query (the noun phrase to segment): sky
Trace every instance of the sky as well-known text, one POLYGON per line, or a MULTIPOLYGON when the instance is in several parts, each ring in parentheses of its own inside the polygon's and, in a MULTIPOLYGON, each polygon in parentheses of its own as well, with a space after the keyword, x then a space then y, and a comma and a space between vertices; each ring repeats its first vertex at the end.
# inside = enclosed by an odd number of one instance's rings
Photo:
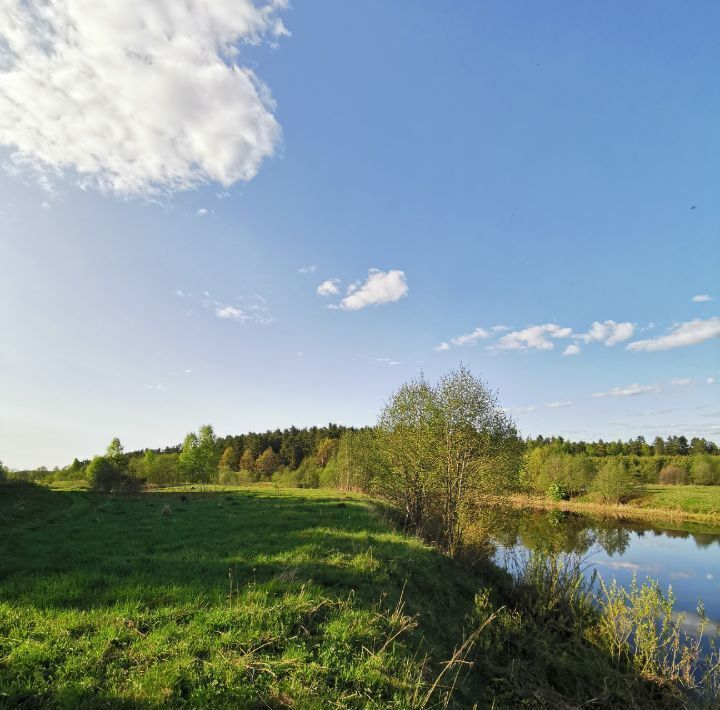
POLYGON ((295 425, 372 424, 394 389, 422 372, 432 381, 463 362, 494 389, 525 435, 554 434, 577 440, 682 434, 720 441, 720 163, 719 4, 652 1, 591 3, 368 0, 362 3, 238 0, 127 0, 0 0, 0 459, 12 468, 61 465, 100 453, 115 435, 130 449, 172 445, 203 423, 211 423, 220 435, 295 425))

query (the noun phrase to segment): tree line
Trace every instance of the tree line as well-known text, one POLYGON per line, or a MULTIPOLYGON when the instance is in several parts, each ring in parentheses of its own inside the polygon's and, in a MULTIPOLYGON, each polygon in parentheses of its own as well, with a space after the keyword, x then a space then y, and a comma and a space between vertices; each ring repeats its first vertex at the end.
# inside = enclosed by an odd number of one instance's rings
POLYGON ((627 440, 605 441, 601 439, 591 442, 580 441, 574 442, 559 436, 544 437, 540 435, 535 438, 527 440, 530 447, 541 446, 553 446, 566 453, 575 454, 585 454, 596 457, 627 455, 642 457, 665 455, 672 456, 683 456, 707 454, 715 455, 720 453, 718 445, 701 437, 694 437, 689 440, 683 435, 672 435, 664 438, 657 435, 650 444, 642 435, 627 440))
MULTIPOLYGON (((463 366, 432 384, 422 376, 401 386, 387 401, 375 426, 356 429, 336 425, 218 437, 209 424, 187 434, 181 446, 125 452, 120 441, 114 438, 103 455, 86 462, 75 459, 67 468, 36 477, 83 478, 97 491, 135 495, 145 486, 232 484, 272 481, 284 486, 331 487, 366 492, 387 502, 407 526, 453 553, 462 547, 467 525, 476 514, 478 500, 485 494, 526 491, 563 499, 587 493, 600 500, 618 502, 629 498, 640 483, 673 483, 720 484, 720 462, 715 445, 700 438, 670 437, 647 444, 641 436, 627 442, 569 442, 560 437, 523 439, 510 416, 499 406, 498 395, 463 366)), ((33 479, 35 472, 11 472, 12 477, 33 479)))

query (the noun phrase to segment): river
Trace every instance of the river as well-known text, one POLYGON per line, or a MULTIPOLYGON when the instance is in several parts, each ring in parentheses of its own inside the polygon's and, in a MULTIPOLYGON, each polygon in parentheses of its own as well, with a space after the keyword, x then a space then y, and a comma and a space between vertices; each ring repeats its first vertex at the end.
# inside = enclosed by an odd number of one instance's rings
POLYGON ((701 599, 711 624, 706 633, 718 632, 720 625, 720 527, 694 523, 668 523, 597 517, 568 512, 524 510, 504 508, 482 508, 478 514, 477 526, 483 537, 489 538, 496 547, 496 560, 503 565, 514 558, 514 552, 532 550, 579 555, 586 559, 588 574, 595 570, 608 582, 613 577, 623 586, 629 585, 635 574, 640 584, 648 578, 657 580, 664 591, 670 586, 676 599, 674 611, 686 613, 686 631, 693 633, 697 628, 697 604, 701 599))

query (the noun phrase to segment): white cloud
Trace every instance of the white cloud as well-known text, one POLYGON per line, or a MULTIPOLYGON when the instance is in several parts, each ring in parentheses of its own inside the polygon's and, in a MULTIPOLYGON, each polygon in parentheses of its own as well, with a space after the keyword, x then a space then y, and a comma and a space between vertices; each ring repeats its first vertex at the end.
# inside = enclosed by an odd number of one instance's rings
POLYGON ((154 391, 162 391, 164 387, 160 384, 155 384, 157 385, 146 385, 145 388, 146 389, 154 391))
POLYGON ((308 265, 310 266, 305 266, 301 267, 298 269, 298 273, 303 274, 308 274, 313 273, 317 270, 315 265, 308 265))
POLYGON ((336 278, 327 280, 320 284, 317 288, 317 293, 322 296, 326 296, 335 295, 339 293, 338 283, 339 284, 341 280, 336 278))
POLYGON ((502 412, 503 411, 510 413, 528 413, 533 411, 537 408, 533 405, 526 405, 524 406, 508 407, 502 408, 502 412))
POLYGON ((185 0, 124 0, 118 3, 105 0, 49 0, 42 2, 3 0, 0 33, 0 143, 14 150, 7 167, 12 173, 32 172, 48 190, 59 176, 69 173, 80 185, 126 196, 165 193, 215 182, 225 186, 254 177, 264 159, 273 154, 281 134, 270 92, 252 70, 240 64, 240 48, 245 44, 259 44, 266 36, 271 43, 287 33, 277 13, 286 4, 280 0, 185 0))
POLYGON ((377 357, 379 358, 375 358, 377 362, 388 365, 389 366, 395 366, 400 365, 403 363, 400 361, 396 361, 392 360, 389 358, 383 358, 377 357))
POLYGON ((357 282, 348 286, 347 295, 340 303, 339 307, 344 310, 359 310, 371 305, 380 305, 396 301, 408 294, 408 287, 405 274, 402 270, 390 270, 386 272, 376 269, 370 269, 367 280, 363 283, 357 282))
POLYGON ((546 403, 545 407, 553 409, 565 408, 573 406, 575 404, 571 401, 558 401, 554 402, 546 403))
POLYGON ((617 387, 605 392, 594 393, 592 397, 606 397, 610 396, 615 397, 621 397, 636 396, 644 394, 659 392, 661 388, 657 385, 650 385, 642 386, 636 383, 623 387, 617 387))
POLYGON ((565 349, 562 354, 565 356, 570 356, 579 354, 581 352, 581 348, 575 344, 569 344, 565 349))
POLYGON ((706 294, 700 294, 692 297, 691 301, 698 303, 707 302, 712 301, 713 299, 710 295, 706 294))
POLYGON ((569 338, 572 334, 572 328, 563 328, 555 324, 549 324, 531 326, 522 330, 509 333, 501 337, 496 345, 490 347, 489 349, 508 350, 550 350, 554 348, 554 343, 547 338, 569 338))
POLYGON ((478 340, 490 337, 490 333, 482 328, 478 327, 469 333, 461 335, 451 340, 454 345, 461 346, 476 343, 478 340))
POLYGON ((437 351, 446 351, 450 349, 450 345, 446 342, 443 342, 434 348, 437 351))
POLYGON ((692 384, 692 379, 688 378, 674 378, 670 381, 673 386, 687 386, 692 384))
POLYGON ((697 319, 673 326, 668 334, 654 338, 632 342, 627 346, 628 350, 653 352, 694 345, 720 336, 720 317, 715 317, 705 320, 697 319))
POLYGON ((495 333, 504 332, 510 330, 510 327, 505 325, 499 324, 492 327, 492 331, 495 333))
POLYGON ((219 318, 243 321, 248 320, 249 316, 243 311, 233 306, 226 305, 221 307, 216 308, 216 314, 219 318))
POLYGON ((714 384, 716 381, 714 377, 709 377, 706 379, 706 383, 709 384, 714 384))
POLYGON ((579 334, 574 337, 586 343, 597 342, 601 342, 608 346, 612 346, 620 342, 627 340, 633 336, 635 328, 635 324, 628 322, 619 323, 612 320, 608 320, 604 322, 596 321, 592 323, 590 330, 584 334, 579 334))
POLYGON ((200 208, 196 211, 195 216, 200 217, 206 216, 212 212, 206 208, 200 208))

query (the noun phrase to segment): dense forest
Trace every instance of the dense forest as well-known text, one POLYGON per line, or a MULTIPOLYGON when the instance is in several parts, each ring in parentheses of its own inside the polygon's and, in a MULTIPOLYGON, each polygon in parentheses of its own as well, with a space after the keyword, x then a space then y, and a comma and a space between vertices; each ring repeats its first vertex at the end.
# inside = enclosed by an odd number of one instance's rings
MULTIPOLYGON (((209 475, 207 482, 239 483, 270 478, 279 474, 289 483, 302 483, 305 473, 307 485, 320 478, 320 469, 330 468, 328 474, 335 473, 339 463, 338 454, 348 457, 348 444, 364 439, 371 440, 375 427, 354 428, 331 423, 325 426, 302 428, 295 427, 219 437, 208 429, 208 445, 212 450, 212 459, 217 459, 217 473, 209 475)), ((523 440, 527 452, 540 448, 559 454, 582 455, 596 459, 621 456, 642 482, 660 482, 659 472, 668 465, 676 465, 687 473, 676 482, 689 482, 694 457, 718 456, 718 445, 704 438, 696 437, 689 440, 684 436, 657 437, 649 444, 642 435, 623 441, 573 441, 556 436, 540 436, 523 440)), ((190 434, 184 443, 157 449, 147 449, 124 452, 114 451, 113 455, 130 474, 153 485, 175 485, 191 481, 179 463, 184 446, 192 447, 193 440, 201 435, 190 434)), ((21 480, 42 481, 77 480, 86 478, 91 459, 81 460, 76 458, 68 466, 9 471, 0 464, 0 474, 21 480)), ((326 474, 325 479, 331 482, 332 476, 326 474)))

